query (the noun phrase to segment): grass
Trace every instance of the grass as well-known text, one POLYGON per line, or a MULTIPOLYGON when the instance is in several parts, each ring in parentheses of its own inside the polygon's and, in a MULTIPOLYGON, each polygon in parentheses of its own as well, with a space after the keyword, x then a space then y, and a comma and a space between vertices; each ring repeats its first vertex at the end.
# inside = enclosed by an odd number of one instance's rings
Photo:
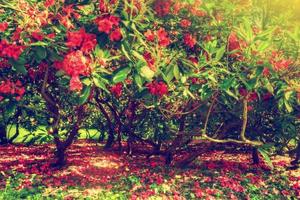
MULTIPOLYGON (((41 142, 41 143, 45 143, 50 141, 51 139, 47 133, 46 126, 39 126, 36 131, 31 132, 26 129, 22 127, 19 127, 20 134, 19 135, 13 142, 16 143, 21 143, 25 142, 25 143, 31 140, 35 137, 40 138, 45 137, 45 142, 41 142), (48 139, 46 138, 49 137, 48 139)), ((79 130, 79 139, 98 139, 100 135, 100 133, 98 130, 94 129, 83 129, 79 130)), ((8 138, 9 138, 13 137, 16 132, 16 125, 8 125, 7 130, 7 134, 8 138)), ((60 131, 60 135, 61 133, 62 135, 66 133, 66 131, 62 130, 64 131, 60 131)))

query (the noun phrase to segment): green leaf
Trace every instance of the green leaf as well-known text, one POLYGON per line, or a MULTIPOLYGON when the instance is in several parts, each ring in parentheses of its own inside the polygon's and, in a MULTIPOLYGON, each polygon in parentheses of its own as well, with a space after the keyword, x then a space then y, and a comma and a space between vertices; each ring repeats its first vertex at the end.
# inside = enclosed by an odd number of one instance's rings
POLYGON ((131 68, 128 66, 124 67, 123 67, 115 71, 112 79, 113 83, 118 83, 124 81, 127 77, 130 72, 131 72, 131 68))
POLYGON ((45 42, 39 41, 38 42, 32 43, 27 46, 47 46, 49 45, 45 42))
POLYGON ((27 74, 27 69, 25 67, 26 62, 27 62, 24 54, 22 54, 19 58, 18 60, 10 59, 9 58, 9 62, 12 66, 14 70, 15 69, 18 73, 21 73, 25 75, 27 74))
POLYGON ((269 41, 265 41, 261 43, 260 44, 257 48, 258 51, 262 52, 266 50, 271 44, 269 41))
POLYGON ((5 117, 8 118, 12 117, 16 110, 17 106, 17 102, 13 101, 10 101, 8 105, 6 106, 5 111, 5 117))
POLYGON ((287 100, 284 100, 284 104, 287 111, 290 113, 293 111, 293 108, 287 100))
POLYGON ((121 46, 121 50, 127 59, 131 61, 131 59, 128 52, 130 52, 128 45, 128 44, 124 42, 121 46))
POLYGON ((271 160, 266 149, 262 147, 260 147, 257 149, 258 151, 261 155, 268 166, 272 169, 274 168, 271 160))
POLYGON ((141 76, 147 79, 148 80, 152 80, 152 79, 155 74, 148 66, 143 66, 140 70, 141 76))
POLYGON ((237 100, 238 100, 237 94, 236 96, 232 91, 230 91, 229 89, 225 91, 227 94, 237 100))
POLYGON ((232 77, 227 79, 226 79, 220 84, 220 88, 225 91, 227 91, 232 85, 234 81, 234 78, 232 77))
POLYGON ((269 81, 268 79, 265 79, 264 83, 265 87, 268 91, 269 92, 272 94, 274 94, 274 89, 272 85, 269 81))
POLYGON ((246 82, 245 81, 245 85, 247 89, 247 90, 251 91, 252 90, 256 87, 257 81, 257 79, 255 78, 253 78, 251 79, 246 82))
POLYGON ((224 54, 226 49, 224 45, 222 48, 221 46, 221 48, 217 50, 215 58, 216 63, 217 62, 222 58, 224 54))
POLYGON ((79 99, 78 103, 81 105, 85 103, 87 101, 90 94, 91 88, 91 86, 85 86, 82 93, 79 97, 79 99))
POLYGON ((34 49, 36 55, 39 60, 42 60, 46 58, 47 56, 47 52, 45 48, 40 46, 36 47, 34 49))
POLYGON ((173 66, 173 71, 174 75, 177 80, 180 80, 180 76, 179 67, 176 65, 173 66))
POLYGON ((145 61, 146 62, 144 57, 139 53, 136 51, 132 50, 132 55, 134 55, 138 60, 145 61))
POLYGON ((91 85, 91 81, 90 78, 83 78, 85 79, 81 79, 83 80, 81 81, 84 85, 89 86, 91 85))
POLYGON ((137 74, 134 75, 134 80, 138 87, 141 88, 142 88, 143 84, 143 81, 141 76, 137 74))
POLYGON ((13 68, 19 73, 21 73, 25 75, 27 74, 27 70, 23 64, 17 64, 17 63, 13 65, 13 68))
POLYGON ((262 75, 264 68, 263 66, 259 66, 256 68, 255 75, 257 77, 259 76, 262 75))
POLYGON ((94 84, 99 88, 102 89, 108 93, 110 92, 108 91, 106 86, 105 83, 104 79, 99 76, 95 77, 93 77, 94 84))
POLYGON ((48 50, 49 52, 49 58, 52 62, 57 61, 62 61, 63 59, 63 57, 59 55, 56 51, 52 50, 48 50))

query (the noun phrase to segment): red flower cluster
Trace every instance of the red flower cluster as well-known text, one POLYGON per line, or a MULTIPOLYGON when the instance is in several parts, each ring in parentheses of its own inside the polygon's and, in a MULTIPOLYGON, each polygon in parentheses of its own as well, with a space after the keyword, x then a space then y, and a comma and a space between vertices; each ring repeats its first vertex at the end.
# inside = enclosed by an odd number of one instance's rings
POLYGON ((39 64, 37 68, 32 68, 31 66, 28 70, 28 73, 29 77, 33 80, 35 80, 42 77, 42 76, 48 67, 48 64, 43 62, 39 64))
POLYGON ((113 5, 116 4, 117 0, 99 0, 99 10, 103 13, 109 13, 109 5, 113 5))
POLYGON ((246 43, 242 40, 241 40, 238 38, 236 33, 232 32, 229 37, 228 42, 228 47, 229 51, 236 51, 230 54, 232 55, 229 55, 233 58, 235 58, 239 60, 243 60, 244 58, 242 54, 242 47, 243 49, 246 45, 246 43))
POLYGON ((168 33, 166 32, 164 28, 160 28, 157 32, 157 34, 159 45, 166 47, 167 46, 170 44, 170 38, 168 37, 168 33))
POLYGON ((186 45, 191 48, 193 48, 196 44, 197 42, 195 38, 190 34, 185 34, 183 40, 184 38, 184 41, 185 45, 186 45))
POLYGON ((152 56, 150 52, 145 52, 143 56, 145 59, 147 63, 149 68, 153 71, 156 72, 156 68, 154 64, 155 64, 155 60, 152 56))
POLYGON ((81 91, 83 87, 82 83, 79 77, 80 76, 72 76, 70 80, 70 90, 73 91, 81 91))
POLYGON ((249 102, 252 102, 258 99, 258 94, 255 92, 249 92, 245 89, 244 88, 240 88, 239 91, 240 95, 244 97, 247 97, 249 102))
POLYGON ((25 48, 24 46, 20 46, 15 44, 9 44, 6 40, 2 40, 0 43, 0 57, 5 57, 12 58, 16 60, 18 60, 19 57, 25 48))
POLYGON ((161 97, 166 94, 168 93, 168 87, 164 82, 160 81, 161 82, 154 81, 152 82, 147 84, 146 86, 151 94, 157 96, 161 97))
POLYGON ((167 47, 171 42, 170 38, 168 37, 168 33, 166 32, 164 28, 160 28, 159 30, 155 31, 147 30, 144 34, 145 38, 146 36, 147 41, 154 42, 156 38, 160 46, 167 47))
POLYGON ((245 191, 245 190, 238 180, 235 180, 226 176, 220 176, 218 179, 218 180, 220 183, 220 184, 223 188, 227 188, 231 190, 231 191, 240 192, 241 192, 241 193, 245 191))
POLYGON ((121 83, 117 83, 117 84, 111 87, 110 90, 114 96, 115 95, 117 98, 121 97, 123 89, 123 84, 121 83))
POLYGON ((19 80, 15 83, 9 80, 5 80, 0 82, 0 101, 1 101, 5 98, 1 95, 11 95, 15 96, 16 100, 18 100, 19 101, 23 96, 25 92, 25 88, 23 87, 21 82, 19 80))
POLYGON ((38 41, 42 41, 44 38, 44 34, 42 33, 38 30, 35 31, 31 33, 32 38, 33 38, 38 41))
POLYGON ((65 73, 71 77, 70 86, 70 90, 73 91, 81 91, 82 87, 82 84, 79 77, 80 75, 87 76, 90 74, 91 70, 89 65, 90 61, 86 56, 84 56, 83 52, 79 50, 75 51, 73 51, 67 54, 62 62, 56 62, 55 65, 59 70, 63 70, 65 73))
POLYGON ((13 34, 11 39, 15 41, 19 40, 21 36, 22 29, 19 27, 17 27, 13 34))
POLYGON ((7 22, 3 22, 1 23, 0 24, 0 32, 4 32, 8 27, 8 23, 7 22))
POLYGON ((55 4, 55 0, 46 0, 44 4, 45 7, 47 8, 53 6, 55 4))
POLYGON ((283 56, 281 52, 274 51, 273 53, 272 51, 272 55, 269 61, 272 65, 275 71, 279 71, 288 69, 289 67, 292 63, 292 61, 288 59, 283 58, 283 56))
POLYGON ((84 28, 81 28, 80 30, 72 32, 68 32, 67 35, 67 40, 66 45, 70 48, 79 48, 82 52, 86 53, 90 53, 95 47, 97 43, 96 36, 96 35, 88 33, 86 33, 84 28))
POLYGON ((181 20, 180 25, 182 28, 187 28, 191 26, 191 21, 190 21, 186 19, 182 19, 184 20, 181 20))
POLYGON ((112 15, 104 17, 102 17, 98 18, 96 21, 97 27, 98 25, 98 30, 107 34, 109 34, 109 37, 111 41, 119 41, 122 39, 122 35, 121 30, 119 27, 119 24, 120 18, 112 15))
POLYGON ((158 16, 162 17, 168 15, 170 12, 172 1, 170 0, 156 0, 155 4, 154 5, 154 9, 158 16))

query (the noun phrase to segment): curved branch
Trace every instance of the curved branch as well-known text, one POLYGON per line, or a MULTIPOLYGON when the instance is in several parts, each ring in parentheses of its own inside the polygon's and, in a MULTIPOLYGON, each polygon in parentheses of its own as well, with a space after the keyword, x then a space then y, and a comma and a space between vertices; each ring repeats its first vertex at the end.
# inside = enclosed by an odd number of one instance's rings
POLYGON ((205 122, 203 130, 203 139, 205 139, 212 142, 219 143, 230 143, 241 144, 245 144, 253 146, 259 146, 263 145, 263 143, 259 141, 252 141, 247 139, 245 135, 247 126, 248 118, 248 97, 245 97, 243 100, 243 121, 242 128, 240 134, 240 136, 241 140, 231 139, 216 139, 211 137, 207 135, 207 128, 209 119, 212 112, 212 110, 217 98, 217 96, 216 94, 213 98, 213 100, 209 108, 207 113, 205 122))

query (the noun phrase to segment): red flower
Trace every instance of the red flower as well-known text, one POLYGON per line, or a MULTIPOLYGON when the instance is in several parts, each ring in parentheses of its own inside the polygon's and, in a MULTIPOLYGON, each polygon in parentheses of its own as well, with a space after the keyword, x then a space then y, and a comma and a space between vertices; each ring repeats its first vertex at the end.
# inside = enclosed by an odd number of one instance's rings
POLYGON ((256 92, 253 92, 249 93, 248 99, 250 102, 254 101, 258 99, 258 94, 256 92))
POLYGON ((207 34, 209 35, 207 35, 204 37, 204 41, 208 42, 211 41, 213 40, 211 39, 213 39, 211 35, 207 34))
POLYGON ((85 33, 85 31, 82 27, 80 30, 72 32, 67 32, 67 39, 66 46, 71 47, 77 47, 81 46, 82 43, 84 39, 85 33))
POLYGON ((97 42, 96 35, 87 33, 85 33, 83 42, 81 47, 81 51, 85 52, 83 53, 87 53, 91 52, 94 49, 97 44, 97 42))
POLYGON ((113 25, 115 26, 119 26, 120 18, 116 16, 110 15, 108 18, 113 25))
POLYGON ((71 20, 70 20, 68 15, 60 16, 62 15, 58 16, 59 18, 59 20, 60 24, 61 24, 67 28, 67 29, 71 29, 74 28, 74 24, 72 24, 71 20))
POLYGON ((55 0, 46 0, 44 4, 45 7, 47 8, 53 6, 55 4, 55 0))
POLYGON ((263 96, 263 100, 266 101, 270 100, 273 96, 272 94, 268 92, 269 93, 264 94, 263 96))
POLYGON ((83 55, 83 52, 78 50, 79 51, 74 51, 67 54, 62 62, 56 62, 55 64, 56 68, 57 68, 66 72, 66 74, 72 77, 81 75, 86 76, 90 74, 90 71, 89 62, 88 58, 83 55))
POLYGON ((272 52, 272 56, 269 60, 273 67, 275 71, 279 71, 288 69, 289 67, 292 63, 292 61, 288 59, 283 58, 283 56, 281 52, 277 52, 276 51, 272 52))
POLYGON ((145 59, 150 69, 155 72, 156 71, 156 67, 154 66, 155 62, 155 60, 152 56, 150 52, 145 52, 143 56, 145 59))
POLYGON ((22 29, 18 27, 17 27, 14 33, 13 32, 12 40, 15 40, 16 41, 20 39, 20 35, 22 31, 22 29))
POLYGON ((97 25, 98 25, 98 30, 101 32, 105 32, 103 33, 110 34, 108 33, 112 30, 113 26, 112 22, 108 19, 104 18, 106 19, 99 20, 99 21, 97 25))
POLYGON ((180 26, 183 28, 187 28, 191 26, 191 22, 189 20, 185 19, 183 19, 182 21, 181 19, 180 26))
POLYGON ((111 32, 109 36, 110 40, 113 41, 120 41, 122 38, 122 34, 120 28, 117 28, 117 29, 111 32))
POLYGON ((188 58, 193 64, 198 65, 198 58, 196 57, 190 57, 188 58))
POLYGON ((88 53, 94 49, 97 43, 96 36, 97 35, 87 33, 86 34, 85 29, 81 28, 80 30, 73 32, 68 32, 67 35, 67 41, 66 45, 71 48, 81 48, 81 51, 85 53, 88 53))
POLYGON ((13 59, 18 60, 20 55, 21 55, 23 51, 25 48, 24 46, 20 46, 15 44, 9 44, 6 40, 2 40, 0 43, 0 56, 2 57, 4 57, 15 58, 13 59))
POLYGON ((243 60, 242 52, 242 48, 246 46, 246 43, 238 38, 236 34, 237 33, 232 32, 229 37, 228 42, 228 47, 229 51, 236 51, 230 55, 233 58, 237 58, 239 60, 243 60))
POLYGON ((99 0, 99 10, 104 13, 107 13, 108 12, 108 8, 107 4, 105 0, 99 0))
POLYGON ((101 32, 105 32, 103 33, 109 34, 111 30, 112 30, 114 26, 118 26, 119 24, 120 19, 118 17, 114 16, 110 16, 108 17, 103 18, 99 18, 96 20, 97 26, 98 24, 98 30, 101 32))
POLYGON ((83 86, 80 80, 79 76, 72 76, 70 82, 70 90, 73 91, 81 91, 83 87, 83 86))
POLYGON ((38 30, 33 32, 32 31, 31 35, 35 40, 40 41, 44 39, 44 35, 39 31, 38 30))
POLYGON ((184 43, 191 48, 193 48, 197 42, 195 38, 192 38, 194 37, 190 34, 185 34, 184 37, 184 43))
POLYGON ((253 106, 249 105, 248 107, 247 105, 247 110, 250 111, 252 111, 254 109, 253 106))
POLYGON ((5 81, 0 82, 0 89, 1 99, 0 101, 4 99, 5 98, 1 95, 13 95, 18 102, 23 96, 25 92, 25 88, 23 87, 21 82, 19 80, 15 83, 9 80, 5 80, 5 81))
POLYGON ((0 24, 0 32, 4 32, 8 27, 8 23, 7 22, 3 22, 1 23, 0 24))
POLYGON ((53 39, 57 36, 56 35, 55 33, 51 33, 47 35, 48 38, 53 39))
POLYGON ((246 97, 248 95, 248 91, 246 89, 242 88, 240 88, 239 91, 240 95, 244 97, 246 97))
POLYGON ((158 82, 154 81, 152 82, 147 84, 146 86, 151 94, 157 96, 161 97, 166 94, 168 93, 168 86, 164 83, 162 81, 158 82))
POLYGON ((117 84, 111 87, 110 90, 114 96, 115 95, 117 98, 121 97, 123 88, 123 84, 121 83, 117 83, 117 84))
POLYGON ((204 197, 204 193, 201 188, 196 188, 195 191, 195 196, 198 198, 203 198, 204 197))
POLYGON ((158 16, 162 17, 170 13, 171 4, 171 0, 158 0, 155 2, 154 9, 158 16))
POLYGON ((144 34, 145 38, 146 36, 147 41, 153 42, 155 39, 155 33, 153 31, 149 30, 147 30, 144 34))
POLYGON ((240 88, 239 91, 240 95, 244 97, 247 97, 249 102, 252 102, 258 99, 258 94, 255 92, 250 92, 248 91, 244 88, 240 88))
POLYGON ((170 44, 170 40, 167 33, 164 28, 160 28, 157 32, 157 34, 159 45, 166 47, 167 46, 170 44))
POLYGON ((269 68, 264 68, 263 71, 263 76, 269 76, 270 75, 270 71, 269 68))

